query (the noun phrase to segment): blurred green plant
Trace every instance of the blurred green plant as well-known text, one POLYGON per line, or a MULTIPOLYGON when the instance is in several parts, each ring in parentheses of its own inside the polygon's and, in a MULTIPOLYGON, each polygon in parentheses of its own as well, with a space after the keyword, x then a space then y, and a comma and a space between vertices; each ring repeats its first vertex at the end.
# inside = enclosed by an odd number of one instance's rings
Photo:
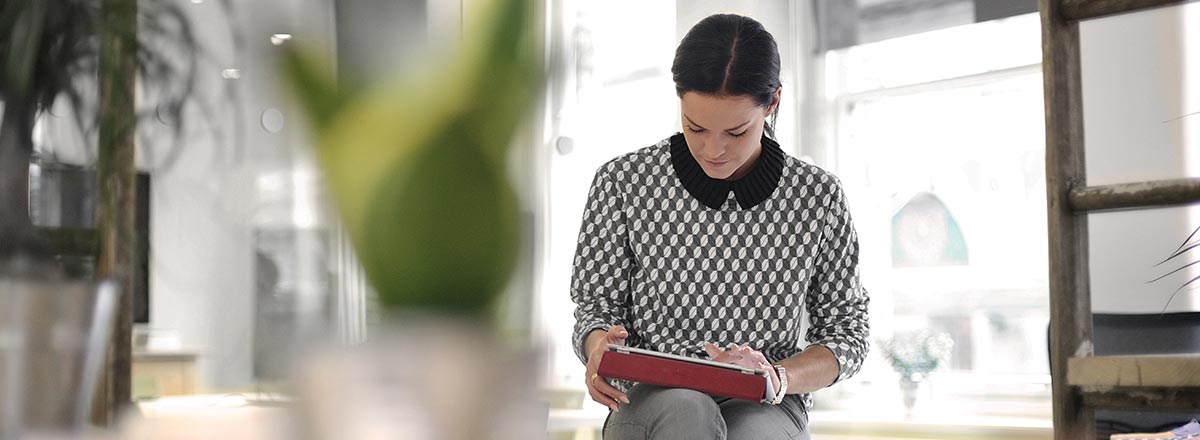
POLYGON ((484 317, 495 305, 515 267, 520 230, 517 200, 506 169, 514 130, 536 102, 543 75, 532 4, 529 0, 496 0, 488 3, 474 26, 466 26, 461 46, 449 56, 426 60, 421 69, 402 72, 392 80, 367 86, 334 83, 332 66, 307 52, 292 49, 285 57, 284 69, 295 94, 307 111, 317 139, 317 156, 334 202, 366 272, 382 303, 391 309, 484 317))
POLYGON ((941 366, 948 360, 954 344, 950 336, 943 332, 933 332, 927 329, 920 329, 915 331, 899 332, 879 343, 882 353, 887 361, 902 379, 919 382, 941 366))

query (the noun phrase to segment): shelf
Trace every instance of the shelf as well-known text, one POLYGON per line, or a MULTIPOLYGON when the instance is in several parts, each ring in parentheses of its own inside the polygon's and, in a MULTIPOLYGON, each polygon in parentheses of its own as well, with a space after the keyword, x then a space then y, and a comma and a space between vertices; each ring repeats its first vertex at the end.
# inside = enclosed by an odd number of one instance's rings
POLYGON ((1155 387, 1200 388, 1200 354, 1175 355, 1104 356, 1073 358, 1068 359, 1067 384, 1080 387, 1086 391, 1106 391, 1110 388, 1155 387))
POLYGON ((1101 390, 1082 390, 1079 395, 1086 406, 1094 408, 1135 410, 1144 411, 1163 411, 1196 412, 1200 411, 1200 388, 1192 387, 1160 387, 1156 388, 1136 387, 1114 387, 1101 390))

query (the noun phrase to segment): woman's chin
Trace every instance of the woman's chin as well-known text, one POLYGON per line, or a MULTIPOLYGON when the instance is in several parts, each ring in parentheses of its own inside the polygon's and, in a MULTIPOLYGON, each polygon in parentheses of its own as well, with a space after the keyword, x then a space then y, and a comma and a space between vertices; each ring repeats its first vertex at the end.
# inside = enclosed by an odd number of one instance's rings
POLYGON ((722 180, 728 179, 732 173, 732 170, 722 169, 712 169, 705 167, 701 167, 707 176, 713 179, 722 180))

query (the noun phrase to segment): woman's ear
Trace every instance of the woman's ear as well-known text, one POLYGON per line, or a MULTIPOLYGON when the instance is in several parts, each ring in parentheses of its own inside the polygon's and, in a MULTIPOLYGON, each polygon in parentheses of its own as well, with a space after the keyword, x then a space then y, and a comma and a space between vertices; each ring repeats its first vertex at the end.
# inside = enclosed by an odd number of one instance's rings
POLYGON ((771 104, 768 106, 766 114, 769 115, 776 111, 781 100, 781 94, 782 86, 777 87, 773 94, 773 98, 771 104))

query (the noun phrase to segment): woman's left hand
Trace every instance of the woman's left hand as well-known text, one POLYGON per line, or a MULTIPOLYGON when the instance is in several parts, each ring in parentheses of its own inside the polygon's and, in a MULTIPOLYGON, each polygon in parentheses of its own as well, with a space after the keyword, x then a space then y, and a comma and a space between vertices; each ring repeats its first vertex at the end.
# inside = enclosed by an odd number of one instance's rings
POLYGON ((710 342, 706 342, 704 348, 712 361, 728 363, 745 367, 764 370, 768 371, 777 395, 780 391, 780 381, 777 375, 776 369, 770 364, 762 353, 747 346, 741 346, 736 344, 732 344, 725 350, 710 342))

